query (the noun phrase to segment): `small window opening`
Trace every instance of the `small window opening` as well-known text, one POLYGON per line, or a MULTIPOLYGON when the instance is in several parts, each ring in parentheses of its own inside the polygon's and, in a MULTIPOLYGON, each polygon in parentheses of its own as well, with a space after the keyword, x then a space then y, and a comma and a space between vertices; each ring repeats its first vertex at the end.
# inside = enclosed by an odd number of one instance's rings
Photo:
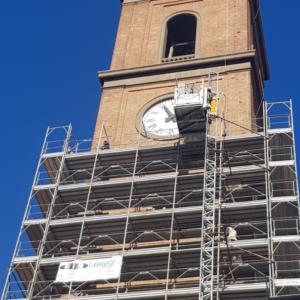
POLYGON ((180 56, 190 55, 195 54, 196 29, 197 27, 197 19, 194 15, 190 14, 181 14, 176 16, 175 16, 168 21, 166 31, 167 29, 166 45, 165 49, 164 58, 170 58, 180 56))

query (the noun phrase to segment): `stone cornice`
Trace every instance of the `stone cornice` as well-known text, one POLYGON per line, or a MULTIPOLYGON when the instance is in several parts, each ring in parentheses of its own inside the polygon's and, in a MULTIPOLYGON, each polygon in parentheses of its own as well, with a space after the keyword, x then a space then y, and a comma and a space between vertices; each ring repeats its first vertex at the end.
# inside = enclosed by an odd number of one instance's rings
POLYGON ((102 71, 98 72, 98 76, 102 84, 109 81, 113 81, 117 80, 135 78, 141 76, 149 76, 162 74, 169 73, 175 73, 183 71, 187 71, 201 69, 221 67, 226 67, 226 65, 230 65, 235 64, 246 62, 251 62, 254 68, 256 64, 254 62, 257 58, 256 51, 248 51, 250 52, 239 53, 231 55, 225 56, 219 56, 201 59, 192 59, 187 61, 181 62, 164 63, 160 64, 142 67, 133 68, 121 70, 112 70, 102 71))

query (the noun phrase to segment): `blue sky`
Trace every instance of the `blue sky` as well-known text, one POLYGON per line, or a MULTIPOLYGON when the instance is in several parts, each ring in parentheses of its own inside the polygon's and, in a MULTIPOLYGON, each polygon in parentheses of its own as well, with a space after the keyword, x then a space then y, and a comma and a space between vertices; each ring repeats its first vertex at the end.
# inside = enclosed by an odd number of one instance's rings
MULTIPOLYGON (((0 182, 1 189, 0 232, 0 291, 2 288, 7 267, 8 267, 30 189, 44 134, 48 125, 55 126, 71 123, 77 136, 84 138, 91 137, 93 130, 99 103, 100 87, 96 72, 109 67, 120 10, 119 0, 7 0, 0 0, 0 99, 1 103, 0 116, 1 139, 0 144, 1 165, 0 182)), ((300 92, 298 83, 300 63, 299 55, 300 51, 299 20, 300 1, 290 0, 262 0, 261 4, 271 75, 271 79, 266 85, 266 99, 294 99, 295 117, 297 140, 300 141, 299 117, 300 113, 300 92)))

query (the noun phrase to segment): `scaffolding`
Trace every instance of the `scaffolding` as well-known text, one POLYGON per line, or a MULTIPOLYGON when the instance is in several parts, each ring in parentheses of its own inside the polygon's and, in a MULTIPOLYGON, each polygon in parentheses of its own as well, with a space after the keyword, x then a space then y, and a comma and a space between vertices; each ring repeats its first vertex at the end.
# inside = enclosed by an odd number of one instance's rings
MULTIPOLYGON (((45 138, 24 217, 1 299, 153 299, 157 300, 236 299, 266 299, 270 296, 300 295, 300 250, 298 188, 292 105, 291 101, 264 103, 264 116, 254 119, 255 129, 251 128, 244 134, 208 140, 213 151, 205 154, 204 140, 187 141, 180 137, 175 144, 156 145, 146 143, 144 137, 135 136, 135 142, 130 145, 114 145, 103 124, 97 141, 90 139, 79 140, 73 137, 71 125, 47 129, 45 138), (122 257, 122 269, 118 279, 108 280, 73 282, 56 282, 56 276, 60 263, 80 260, 108 258, 117 255, 122 257), (203 225, 206 201, 205 192, 212 192, 210 199, 214 200, 213 220, 210 244, 210 279, 204 282, 203 270, 204 229, 210 228, 203 225), (215 164, 212 169, 215 173, 210 184, 205 178, 208 174, 208 163, 212 154, 215 164), (229 227, 237 232, 237 239, 228 239, 226 233, 229 227), (210 296, 203 298, 203 288, 209 281, 211 285, 210 296)), ((242 126, 238 120, 229 121, 236 126, 242 126)))

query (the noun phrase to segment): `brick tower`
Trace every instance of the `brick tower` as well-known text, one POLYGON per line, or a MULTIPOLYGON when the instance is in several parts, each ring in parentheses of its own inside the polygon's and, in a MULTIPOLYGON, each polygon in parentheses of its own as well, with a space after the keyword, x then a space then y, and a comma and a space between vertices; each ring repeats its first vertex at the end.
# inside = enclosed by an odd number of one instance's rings
MULTIPOLYGON (((101 105, 96 128, 96 137, 104 120, 110 135, 114 136, 114 143, 128 142, 128 137, 138 133, 136 123, 146 109, 166 96, 173 94, 176 83, 181 82, 198 82, 202 79, 206 80, 210 71, 218 72, 220 76, 219 81, 219 88, 226 97, 223 102, 226 117, 232 121, 237 120, 246 122, 258 115, 262 116, 261 105, 263 92, 264 80, 268 78, 268 68, 267 64, 260 18, 256 1, 170 1, 123 1, 123 7, 110 71, 99 72, 99 77, 103 85, 101 105)), ((234 134, 242 129, 233 128, 228 124, 228 133, 234 134)))

